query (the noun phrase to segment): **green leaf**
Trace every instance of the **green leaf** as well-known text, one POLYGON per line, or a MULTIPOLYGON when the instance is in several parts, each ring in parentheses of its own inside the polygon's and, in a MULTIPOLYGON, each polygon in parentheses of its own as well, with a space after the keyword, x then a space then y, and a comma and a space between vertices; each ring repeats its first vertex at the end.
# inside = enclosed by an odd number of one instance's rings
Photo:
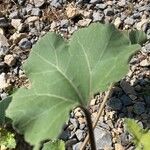
POLYGON ((10 96, 9 98, 7 98, 3 100, 0 101, 0 126, 3 126, 4 125, 6 121, 5 112, 8 106, 11 101, 11 100, 10 96))
POLYGON ((146 42, 147 38, 146 34, 142 31, 134 30, 130 30, 132 31, 127 31, 123 32, 128 36, 129 36, 129 38, 131 42, 131 44, 137 44, 137 43, 142 45, 142 44, 146 42))
POLYGON ((140 45, 131 45, 129 38, 125 35, 117 30, 114 26, 109 24, 105 25, 99 23, 90 25, 88 28, 81 29, 75 33, 73 35, 69 41, 66 41, 62 38, 54 33, 49 33, 42 38, 33 48, 27 61, 24 66, 25 72, 29 78, 32 85, 30 89, 21 88, 11 96, 13 99, 7 111, 7 116, 13 120, 13 125, 20 133, 24 133, 26 140, 35 146, 44 139, 56 139, 61 130, 62 125, 67 119, 69 110, 80 104, 86 106, 91 96, 98 91, 105 91, 111 83, 119 80, 128 72, 128 59, 131 54, 140 49, 140 45))
POLYGON ((127 126, 127 130, 130 131, 128 132, 132 134, 134 138, 134 142, 136 146, 136 149, 139 150, 149 150, 150 146, 150 132, 147 132, 149 131, 143 129, 132 119, 126 119, 125 122, 127 126))
POLYGON ((65 145, 63 141, 61 140, 57 140, 57 141, 45 143, 43 149, 41 150, 65 150, 65 145))

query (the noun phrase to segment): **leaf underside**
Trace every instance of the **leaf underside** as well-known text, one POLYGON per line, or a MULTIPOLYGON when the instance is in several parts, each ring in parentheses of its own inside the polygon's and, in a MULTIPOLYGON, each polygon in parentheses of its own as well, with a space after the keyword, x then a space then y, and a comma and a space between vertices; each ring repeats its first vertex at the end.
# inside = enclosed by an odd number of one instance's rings
POLYGON ((27 61, 24 66, 25 72, 29 78, 32 85, 30 89, 26 89, 24 88, 20 89, 12 95, 13 99, 7 111, 7 116, 11 118, 13 121, 14 126, 19 132, 24 134, 27 141, 34 145, 38 144, 41 140, 49 138, 53 139, 57 138, 63 124, 67 119, 69 110, 80 104, 86 106, 91 96, 98 91, 103 91, 107 89, 110 83, 120 80, 126 73, 128 69, 128 65, 127 65, 129 56, 141 48, 139 44, 132 45, 128 37, 119 31, 112 25, 103 25, 98 23, 90 25, 88 28, 81 29, 75 33, 73 35, 69 41, 66 41, 62 38, 54 33, 47 33, 33 48, 27 61))

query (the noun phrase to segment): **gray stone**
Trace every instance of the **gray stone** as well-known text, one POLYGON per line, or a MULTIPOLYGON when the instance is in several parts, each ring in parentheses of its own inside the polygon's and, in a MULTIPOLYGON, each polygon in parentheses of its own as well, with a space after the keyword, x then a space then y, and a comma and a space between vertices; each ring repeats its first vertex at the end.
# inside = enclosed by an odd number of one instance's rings
POLYGON ((135 21, 134 20, 133 18, 129 17, 127 18, 126 18, 124 22, 125 22, 125 24, 129 25, 133 25, 135 21))
POLYGON ((31 15, 36 16, 41 16, 42 15, 42 11, 38 8, 32 8, 32 10, 31 15))
POLYGON ((67 28, 69 24, 69 21, 67 19, 63 19, 62 21, 61 19, 60 26, 63 28, 67 28))
POLYGON ((105 147, 109 147, 109 149, 112 145, 112 139, 111 134, 107 131, 103 129, 100 127, 96 127, 94 131, 95 140, 96 144, 96 147, 99 149, 104 149, 105 147))
POLYGON ((125 95, 124 95, 120 97, 120 99, 124 106, 128 106, 133 104, 131 99, 129 99, 131 98, 125 95))
POLYGON ((121 140, 121 144, 124 146, 126 146, 129 142, 129 140, 127 132, 125 132, 120 135, 121 140))
POLYGON ((78 142, 80 143, 76 143, 74 146, 73 144, 73 150, 79 150, 82 143, 83 142, 78 142))
POLYGON ((122 1, 118 2, 118 4, 120 7, 124 7, 126 4, 126 0, 120 0, 122 1))
POLYGON ((30 49, 32 47, 32 43, 26 38, 25 38, 21 39, 21 40, 18 45, 19 45, 20 48, 25 49, 30 49))
POLYGON ((46 0, 34 0, 34 3, 35 7, 41 7, 45 4, 46 0))
POLYGON ((71 117, 69 121, 73 124, 73 125, 75 129, 78 128, 79 124, 76 119, 72 118, 71 117))
POLYGON ((133 14, 133 19, 140 19, 141 18, 141 14, 138 12, 137 12, 133 14))
POLYGON ((105 4, 96 4, 96 7, 102 10, 103 10, 108 6, 105 4))
POLYGON ((112 8, 108 8, 104 10, 104 14, 107 16, 113 16, 114 14, 114 10, 112 8))
POLYGON ((145 103, 143 102, 138 102, 133 105, 133 110, 135 114, 139 115, 145 112, 145 103))
POLYGON ((18 0, 18 4, 20 5, 24 5, 26 1, 27 0, 18 0))
POLYGON ((85 131, 80 129, 77 129, 77 131, 75 133, 76 136, 79 141, 83 140, 85 136, 85 131))
POLYGON ((148 52, 150 52, 150 43, 149 43, 145 45, 144 49, 148 52))
POLYGON ((19 17, 19 13, 16 9, 16 11, 11 12, 9 16, 10 19, 18 19, 19 17))
POLYGON ((0 94, 0 96, 2 100, 6 98, 7 98, 8 94, 4 92, 0 94))
POLYGON ((108 101, 109 108, 110 107, 114 110, 121 110, 122 108, 122 104, 120 99, 118 98, 113 97, 109 99, 111 100, 108 101))
POLYGON ((0 57, 3 56, 8 52, 9 48, 8 40, 7 39, 4 35, 0 34, 0 57))
POLYGON ((1 17, 0 20, 0 28, 7 27, 9 26, 9 22, 8 21, 5 17, 1 17))
POLYGON ((29 4, 27 4, 26 9, 27 14, 30 14, 33 8, 33 5, 29 4))
POLYGON ((51 0, 53 1, 49 4, 52 6, 56 7, 57 8, 61 6, 59 2, 59 0, 51 0))
POLYGON ((100 0, 90 0, 91 5, 92 4, 95 4, 100 2, 100 0))
POLYGON ((103 19, 104 15, 99 13, 100 12, 93 12, 92 18, 93 16, 93 22, 100 21, 103 19))

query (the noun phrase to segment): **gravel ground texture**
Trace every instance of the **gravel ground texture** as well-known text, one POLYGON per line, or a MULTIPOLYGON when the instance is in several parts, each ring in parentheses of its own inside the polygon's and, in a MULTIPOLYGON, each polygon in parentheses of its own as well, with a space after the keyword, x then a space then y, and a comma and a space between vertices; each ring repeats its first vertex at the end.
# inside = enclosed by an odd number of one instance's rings
MULTIPOLYGON (((0 78, 0 99, 2 100, 5 98, 11 93, 12 89, 24 86, 28 86, 28 81, 21 66, 27 58, 32 47, 38 40, 38 39, 49 31, 53 31, 59 34, 64 38, 68 38, 79 28, 85 27, 94 22, 109 23, 113 23, 118 29, 123 30, 137 29, 143 31, 147 34, 147 38, 150 39, 150 0, 77 0, 73 1, 59 0, 0 0, 0 78)), ((96 144, 98 150, 133 150, 136 148, 132 143, 132 136, 128 134, 123 122, 125 117, 136 119, 139 125, 140 125, 144 128, 150 129, 150 96, 145 93, 150 93, 150 44, 148 40, 139 52, 133 56, 130 62, 130 68, 128 74, 121 81, 116 84, 112 95, 104 109, 103 114, 100 118, 96 128, 94 129, 96 144)), ((87 135, 87 128, 85 116, 81 109, 77 108, 70 113, 70 118, 64 127, 60 138, 65 141, 68 150, 78 150, 87 135)), ((97 117, 97 112, 105 94, 106 93, 96 93, 90 103, 89 108, 93 121, 97 117)), ((22 140, 23 138, 17 135, 18 143, 17 149, 23 149, 27 150, 32 148, 26 145, 22 140)), ((89 150, 91 146, 87 145, 86 149, 89 150)))

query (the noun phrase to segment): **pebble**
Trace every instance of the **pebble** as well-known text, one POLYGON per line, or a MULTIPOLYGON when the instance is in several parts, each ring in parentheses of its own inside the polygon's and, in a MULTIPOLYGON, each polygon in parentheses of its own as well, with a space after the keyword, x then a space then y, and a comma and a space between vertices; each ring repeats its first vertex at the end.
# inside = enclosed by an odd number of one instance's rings
POLYGON ((131 98, 125 95, 124 95, 120 97, 120 99, 124 106, 129 106, 133 104, 131 99, 129 99, 131 98))
POLYGON ((41 7, 45 4, 46 0, 33 0, 34 2, 35 7, 41 7))
POLYGON ((19 29, 17 28, 19 27, 21 23, 21 19, 13 19, 11 20, 11 24, 15 29, 19 29))
POLYGON ((145 112, 145 103, 141 102, 136 102, 133 106, 133 110, 135 114, 139 115, 145 112))
POLYGON ((90 19, 83 19, 78 21, 78 25, 82 27, 88 26, 90 24, 92 20, 90 19))
POLYGON ((11 41, 13 42, 11 43, 18 44, 19 41, 24 38, 28 36, 27 35, 26 33, 19 33, 15 32, 10 38, 10 42, 11 41))
POLYGON ((114 22, 114 24, 118 29, 119 25, 120 27, 121 21, 120 17, 117 17, 114 22))
POLYGON ((140 66, 145 67, 146 67, 150 66, 150 60, 146 59, 145 59, 140 62, 140 66))
POLYGON ((27 38, 23 38, 23 40, 22 38, 18 44, 20 48, 25 49, 31 49, 32 45, 32 44, 27 38))
POLYGON ((6 54, 9 50, 9 49, 8 46, 9 48, 8 40, 7 39, 4 35, 0 34, 0 57, 6 54))
POLYGON ((74 18, 74 17, 79 15, 80 14, 78 9, 72 4, 69 4, 66 8, 66 13, 67 17, 71 19, 74 18))
POLYGON ((9 16, 10 19, 19 19, 19 13, 16 9, 16 11, 11 12, 9 16))
POLYGON ((114 10, 112 8, 108 8, 104 10, 104 14, 107 16, 113 16, 114 14, 114 10))
POLYGON ((122 108, 122 104, 120 99, 115 97, 114 97, 110 98, 110 100, 108 102, 108 106, 112 108, 114 110, 121 110, 122 108))
POLYGON ((73 144, 73 150, 79 150, 82 143, 83 142, 78 142, 80 143, 76 143, 74 146, 73 144))
POLYGON ((79 141, 82 141, 84 139, 85 135, 85 131, 80 129, 77 129, 75 133, 76 136, 79 141))
POLYGON ((41 9, 37 8, 32 8, 31 15, 35 16, 39 16, 39 18, 42 14, 42 13, 41 9))
POLYGON ((16 63, 16 59, 13 55, 9 54, 7 55, 5 55, 4 60, 4 61, 8 66, 12 66, 16 63))
POLYGON ((94 130, 94 134, 95 138, 96 146, 98 149, 105 149, 103 148, 107 147, 111 148, 112 144, 112 139, 111 135, 108 131, 103 129, 103 128, 97 126, 94 130))
POLYGON ((9 26, 9 24, 8 20, 4 17, 0 18, 0 28, 4 28, 9 26))
POLYGON ((4 92, 0 94, 1 99, 3 100, 8 97, 8 94, 4 92))
POLYGON ((60 26, 63 28, 67 28, 69 24, 69 21, 67 19, 63 19, 62 21, 61 19, 60 26))
POLYGON ((7 84, 5 76, 6 76, 5 73, 1 73, 0 76, 0 90, 5 89, 7 86, 7 84))
POLYGON ((102 20, 104 16, 97 11, 98 12, 93 12, 92 18, 93 16, 93 22, 100 21, 102 20))
POLYGON ((135 21, 133 21, 135 20, 129 17, 127 18, 126 18, 124 22, 125 22, 125 24, 129 25, 133 25, 135 21))
POLYGON ((25 4, 26 0, 18 0, 18 4, 22 6, 23 5, 25 4))
POLYGON ((71 117, 69 121, 72 123, 73 127, 74 125, 74 129, 78 128, 78 124, 79 125, 76 119, 72 118, 71 117))
POLYGON ((108 6, 105 4, 96 4, 96 7, 102 10, 103 10, 108 6))

